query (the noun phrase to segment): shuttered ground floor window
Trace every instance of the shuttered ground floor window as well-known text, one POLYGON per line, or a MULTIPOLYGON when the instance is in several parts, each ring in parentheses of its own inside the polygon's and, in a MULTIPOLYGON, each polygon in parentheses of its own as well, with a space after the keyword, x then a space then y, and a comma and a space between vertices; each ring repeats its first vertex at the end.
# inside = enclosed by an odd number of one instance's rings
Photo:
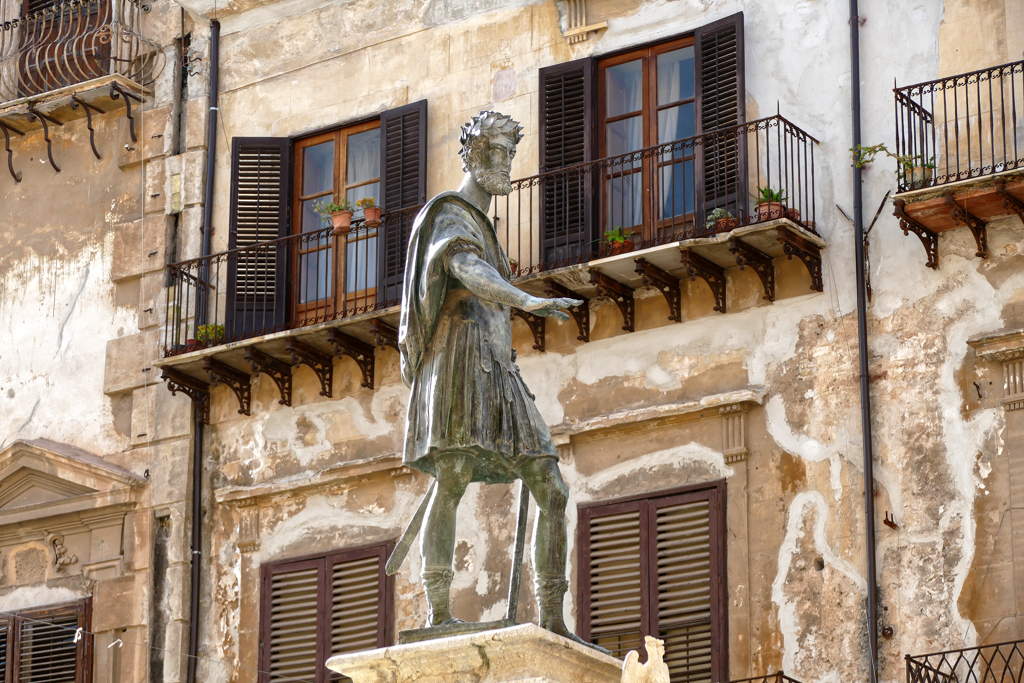
POLYGON ((0 616, 0 679, 5 683, 88 683, 91 663, 91 639, 86 637, 75 640, 77 628, 88 630, 90 600, 0 616))
POLYGON ((393 580, 383 571, 391 546, 382 544, 264 565, 262 569, 261 604, 261 683, 290 680, 320 683, 350 680, 325 668, 325 662, 333 655, 381 647, 392 643, 393 580))
POLYGON ((663 492, 639 498, 624 499, 581 507, 579 518, 581 635, 623 657, 630 650, 638 649, 644 658, 643 637, 649 635, 665 640, 666 658, 673 683, 717 682, 728 680, 727 657, 725 506, 725 481, 714 485, 663 492))

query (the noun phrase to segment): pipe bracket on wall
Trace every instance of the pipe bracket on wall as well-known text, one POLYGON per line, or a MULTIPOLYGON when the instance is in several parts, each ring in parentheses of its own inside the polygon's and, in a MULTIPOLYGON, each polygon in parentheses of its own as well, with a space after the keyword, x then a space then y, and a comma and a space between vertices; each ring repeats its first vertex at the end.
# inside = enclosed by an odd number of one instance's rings
POLYGON ((264 374, 270 377, 278 387, 281 398, 278 404, 292 406, 292 367, 286 363, 265 353, 254 347, 247 347, 245 351, 245 358, 255 375, 264 374))
POLYGON ((209 384, 172 368, 162 368, 162 378, 167 384, 168 389, 174 394, 180 392, 191 398, 203 424, 209 424, 210 412, 210 403, 209 384))
POLYGON ((511 319, 519 317, 527 324, 532 334, 534 341, 532 348, 540 352, 544 352, 546 345, 546 318, 514 307, 511 310, 511 319))
POLYGON ((944 194, 946 204, 950 209, 950 214, 955 223, 962 223, 970 229, 975 239, 977 246, 976 257, 987 258, 987 223, 964 208, 957 204, 954 198, 955 190, 947 190, 944 194))
POLYGON ((590 270, 590 283, 596 286, 598 298, 609 298, 618 306, 624 321, 623 330, 629 332, 635 332, 635 311, 634 290, 631 288, 596 270, 590 270))
POLYGON ((792 260, 793 256, 797 256, 806 267, 811 277, 811 283, 810 290, 823 293, 822 261, 820 248, 802 236, 784 227, 778 229, 778 240, 783 246, 783 250, 788 259, 792 260))
POLYGON ((63 126, 64 124, 58 120, 51 117, 36 110, 31 102, 28 103, 29 121, 34 122, 38 120, 42 125, 44 133, 44 139, 47 145, 47 151, 49 162, 56 172, 62 171, 55 163, 52 153, 52 142, 49 135, 49 129, 47 122, 51 123, 58 126, 63 126))
POLYGON ((635 259, 636 266, 635 271, 641 275, 642 284, 647 288, 654 287, 664 296, 669 308, 668 319, 673 322, 681 322, 681 290, 678 278, 650 263, 643 256, 635 259))
POLYGON ((205 358, 203 368, 210 376, 210 386, 215 386, 223 384, 229 387, 235 395, 239 403, 239 414, 249 416, 251 412, 251 378, 250 374, 239 370, 213 358, 205 358))
POLYGON ((732 239, 729 243, 729 250, 735 255, 737 264, 742 270, 749 265, 761 281, 764 292, 764 299, 771 302, 775 302, 776 292, 775 273, 773 259, 768 255, 738 239, 732 239))
POLYGON ((9 126, 0 120, 0 128, 3 131, 5 140, 5 147, 8 157, 8 167, 11 175, 15 182, 21 182, 23 175, 20 171, 15 171, 13 164, 13 152, 10 145, 10 133, 14 133, 19 136, 24 136, 25 133, 9 126))
POLYGON ((925 249, 927 258, 926 266, 938 270, 938 235, 920 223, 905 212, 905 202, 901 199, 894 199, 894 216, 900 219, 900 227, 906 236, 911 232, 917 235, 925 249))
POLYGON ((723 268, 689 249, 685 248, 680 250, 680 261, 683 265, 691 281, 695 281, 699 276, 709 286, 715 299, 716 304, 713 310, 723 313, 726 312, 727 289, 725 272, 723 268))
POLYGON ((91 118, 91 113, 95 112, 102 115, 104 111, 80 99, 76 94, 72 94, 71 99, 72 99, 71 108, 76 110, 80 105, 86 113, 87 123, 87 128, 90 134, 90 143, 95 157, 99 160, 102 158, 95 144, 94 130, 91 118))
POLYGON ((570 298, 581 300, 582 304, 568 309, 568 313, 572 316, 577 325, 579 333, 577 340, 586 343, 590 341, 590 332, 589 299, 565 287, 551 278, 544 278, 544 290, 547 298, 570 298))

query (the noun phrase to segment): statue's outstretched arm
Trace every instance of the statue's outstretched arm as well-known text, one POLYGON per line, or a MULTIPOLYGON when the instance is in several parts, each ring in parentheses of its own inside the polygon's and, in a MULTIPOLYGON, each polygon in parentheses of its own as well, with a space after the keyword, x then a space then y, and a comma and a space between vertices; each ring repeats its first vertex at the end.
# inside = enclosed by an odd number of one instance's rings
POLYGON ((562 309, 581 304, 579 300, 568 298, 558 298, 546 299, 532 296, 511 285, 491 266, 472 252, 463 251, 452 256, 449 262, 449 272, 458 279, 472 292, 483 299, 517 308, 542 316, 552 317, 559 320, 568 320, 568 315, 562 309))

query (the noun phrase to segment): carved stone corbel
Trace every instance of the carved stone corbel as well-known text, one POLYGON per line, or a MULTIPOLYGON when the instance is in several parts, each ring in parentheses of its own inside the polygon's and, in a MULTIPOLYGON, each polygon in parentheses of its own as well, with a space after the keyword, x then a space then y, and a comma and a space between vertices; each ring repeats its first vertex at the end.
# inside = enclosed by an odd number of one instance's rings
POLYGON ((745 422, 746 408, 740 403, 719 407, 719 412, 721 416, 723 425, 723 454, 727 464, 745 460, 749 452, 746 443, 746 426, 745 422))

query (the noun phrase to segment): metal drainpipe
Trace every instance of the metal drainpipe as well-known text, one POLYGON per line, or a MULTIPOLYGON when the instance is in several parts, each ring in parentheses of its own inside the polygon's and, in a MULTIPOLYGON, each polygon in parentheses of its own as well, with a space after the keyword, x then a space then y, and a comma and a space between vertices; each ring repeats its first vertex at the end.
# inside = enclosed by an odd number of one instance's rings
MULTIPOLYGON (((872 442, 868 352, 866 288, 862 204, 862 169, 854 163, 853 194, 853 219, 854 227, 858 325, 858 337, 865 501, 865 534, 867 569, 867 615, 869 670, 869 683, 877 683, 878 612, 877 607, 876 556, 872 442)), ((852 133, 854 150, 861 146, 859 42, 859 16, 857 0, 850 0, 852 133)))
MULTIPOLYGON (((187 683, 196 683, 197 661, 199 642, 199 618, 203 507, 202 502, 204 425, 202 412, 193 402, 194 432, 193 449, 191 566, 189 644, 188 648, 187 683)), ((202 250, 202 256, 207 256, 211 253, 212 221, 218 105, 219 71, 219 46, 220 24, 215 18, 211 21, 210 84, 207 131, 206 178, 202 250)), ((205 287, 197 289, 196 328, 205 323, 207 304, 205 287)), ((205 261, 202 267, 202 281, 208 281, 209 266, 205 261)))

